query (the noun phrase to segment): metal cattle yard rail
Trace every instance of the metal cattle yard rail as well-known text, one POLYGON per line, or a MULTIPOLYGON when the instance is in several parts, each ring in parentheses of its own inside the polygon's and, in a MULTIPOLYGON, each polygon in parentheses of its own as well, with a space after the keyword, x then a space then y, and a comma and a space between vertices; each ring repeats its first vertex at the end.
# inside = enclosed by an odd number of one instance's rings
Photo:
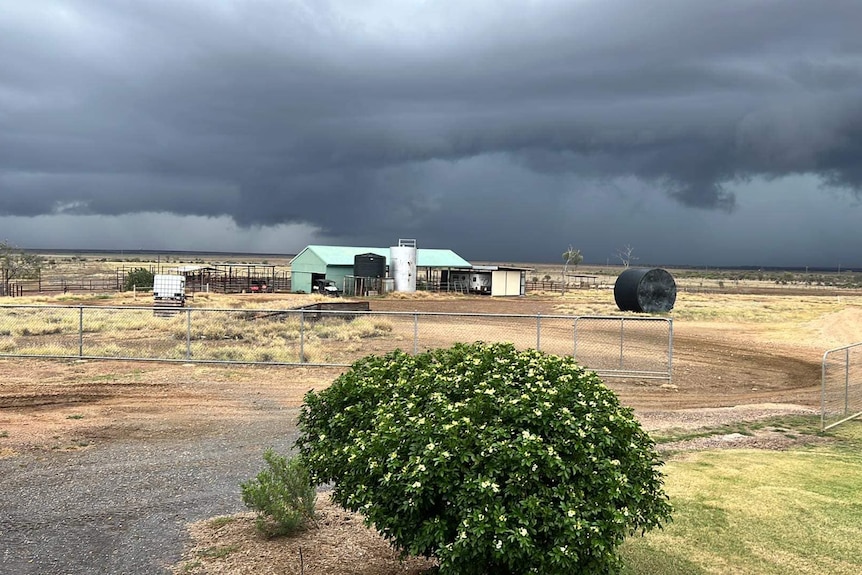
POLYGON ((427 312, 382 312, 355 310, 171 308, 167 311, 147 307, 0 305, 0 357, 34 357, 76 359, 106 359, 180 362, 323 366, 345 367, 368 354, 383 354, 399 348, 412 353, 449 346, 457 342, 510 342, 522 349, 533 348, 554 354, 574 356, 580 363, 604 377, 672 380, 673 326, 670 317, 533 315, 427 312))

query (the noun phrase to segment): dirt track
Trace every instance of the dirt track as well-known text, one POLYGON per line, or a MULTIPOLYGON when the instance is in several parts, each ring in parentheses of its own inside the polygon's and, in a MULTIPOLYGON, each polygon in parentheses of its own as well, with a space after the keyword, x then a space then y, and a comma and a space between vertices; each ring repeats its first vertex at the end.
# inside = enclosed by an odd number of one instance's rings
MULTIPOLYGON (((0 552, 6 572, 27 573, 156 572, 179 560, 186 522, 242 510, 237 485, 260 467, 260 454, 267 445, 289 450, 297 411, 306 390, 326 386, 339 372, 317 368, 243 367, 121 362, 92 362, 0 359, 0 510, 0 552)), ((674 382, 607 380, 625 404, 634 408, 648 429, 710 425, 780 413, 805 411, 818 405, 821 343, 778 338, 744 325, 717 326, 677 321, 674 330, 674 382)), ((399 299, 374 301, 372 310, 476 312, 554 314, 556 300, 467 298, 450 301, 399 299)))

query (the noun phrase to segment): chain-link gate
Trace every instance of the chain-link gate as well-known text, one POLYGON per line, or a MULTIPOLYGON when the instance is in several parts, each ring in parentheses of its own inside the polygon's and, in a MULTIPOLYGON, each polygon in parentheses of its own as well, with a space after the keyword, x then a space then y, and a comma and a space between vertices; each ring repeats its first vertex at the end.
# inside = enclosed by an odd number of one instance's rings
POLYGON ((852 419, 862 416, 862 342, 829 350, 824 353, 822 361, 821 424, 823 430, 829 429, 852 419))

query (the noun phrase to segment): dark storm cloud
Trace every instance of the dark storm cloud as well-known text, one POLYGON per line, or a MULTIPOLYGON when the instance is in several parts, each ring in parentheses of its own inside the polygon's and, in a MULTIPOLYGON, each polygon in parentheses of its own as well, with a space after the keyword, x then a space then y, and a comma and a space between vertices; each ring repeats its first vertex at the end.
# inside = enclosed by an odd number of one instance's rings
POLYGON ((806 0, 640 1, 328 2, 167 0, 98 2, 81 0, 0 1, 0 215, 170 213, 203 216, 229 215, 242 225, 307 222, 332 237, 390 240, 400 229, 416 230, 432 241, 448 241, 455 227, 469 239, 485 237, 526 213, 553 226, 566 226, 555 205, 582 192, 570 183, 628 178, 659 189, 684 206, 732 210, 738 201, 733 191, 751 179, 809 174, 858 194, 862 184, 862 42, 858 33, 862 4, 856 0, 812 2, 806 0), (516 188, 498 180, 500 163, 516 166, 528 175, 516 188), (469 181, 448 177, 464 164, 472 165, 469 181))

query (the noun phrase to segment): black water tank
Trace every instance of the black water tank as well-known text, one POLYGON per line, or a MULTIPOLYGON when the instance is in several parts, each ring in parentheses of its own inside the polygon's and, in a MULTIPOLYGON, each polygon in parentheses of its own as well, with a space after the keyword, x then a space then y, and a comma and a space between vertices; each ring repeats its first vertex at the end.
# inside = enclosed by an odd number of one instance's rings
POLYGON ((354 271, 353 275, 357 277, 376 278, 380 278, 385 277, 386 265, 386 258, 381 255, 373 253, 358 254, 354 258, 354 271))
POLYGON ((664 269, 651 269, 629 268, 619 275, 614 285, 614 296, 616 304, 621 311, 645 312, 649 313, 660 312, 667 312, 673 309, 677 292, 675 282, 671 274, 664 269))

